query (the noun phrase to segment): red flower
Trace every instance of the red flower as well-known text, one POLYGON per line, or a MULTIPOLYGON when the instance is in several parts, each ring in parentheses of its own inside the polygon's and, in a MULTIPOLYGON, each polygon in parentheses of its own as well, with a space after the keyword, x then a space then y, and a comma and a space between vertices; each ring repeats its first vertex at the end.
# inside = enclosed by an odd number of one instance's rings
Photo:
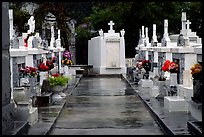
POLYGON ((47 66, 43 63, 41 63, 38 67, 39 70, 41 71, 45 71, 49 70, 49 67, 47 66))
POLYGON ((164 72, 169 71, 169 66, 171 62, 168 60, 167 59, 162 67, 162 69, 164 72))
POLYGON ((46 64, 49 68, 49 70, 53 69, 54 67, 54 65, 52 61, 47 60, 46 63, 46 64))
POLYGON ((31 76, 35 77, 37 74, 37 68, 29 66, 27 66, 23 68, 18 69, 20 70, 18 71, 22 74, 19 75, 26 76, 30 76, 31 78, 31 76))
POLYGON ((51 76, 58 77, 61 75, 57 73, 55 74, 54 74, 51 76))

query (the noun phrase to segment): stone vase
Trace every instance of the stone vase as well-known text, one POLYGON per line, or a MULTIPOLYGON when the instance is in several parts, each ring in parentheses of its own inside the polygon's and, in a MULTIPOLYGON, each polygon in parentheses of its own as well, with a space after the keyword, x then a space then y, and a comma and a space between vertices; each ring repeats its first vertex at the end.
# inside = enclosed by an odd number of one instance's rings
POLYGON ((40 73, 39 71, 40 79, 40 86, 42 86, 43 80, 48 78, 48 71, 41 71, 40 73))
POLYGON ((202 83, 200 79, 193 79, 193 95, 192 100, 194 100, 196 102, 202 102, 202 98, 201 89, 202 83))
POLYGON ((20 85, 18 86, 24 86, 29 84, 29 77, 22 77, 24 78, 20 78, 20 85))
POLYGON ((29 78, 30 88, 30 96, 32 97, 36 96, 36 92, 37 93, 35 88, 37 80, 37 78, 35 77, 31 77, 29 78))
POLYGON ((177 73, 170 73, 170 86, 177 86, 177 73))
POLYGON ((18 104, 18 102, 23 101, 29 101, 30 97, 28 96, 30 96, 28 90, 27 92, 27 88, 23 87, 16 87, 12 90, 14 90, 13 94, 13 98, 16 103, 18 104))
POLYGON ((52 101, 55 103, 60 102, 62 99, 61 94, 60 96, 61 93, 64 89, 64 87, 59 85, 57 85, 52 87, 49 89, 53 92, 52 101))
POLYGON ((165 81, 158 81, 159 95, 159 97, 164 98, 162 97, 166 96, 166 92, 164 87, 165 85, 165 81))

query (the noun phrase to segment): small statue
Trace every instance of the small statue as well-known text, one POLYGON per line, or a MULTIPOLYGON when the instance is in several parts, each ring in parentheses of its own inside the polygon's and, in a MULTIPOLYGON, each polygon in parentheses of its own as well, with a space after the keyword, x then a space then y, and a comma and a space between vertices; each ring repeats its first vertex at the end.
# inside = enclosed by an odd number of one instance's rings
POLYGON ((29 20, 28 21, 29 28, 28 32, 30 33, 34 33, 35 27, 35 23, 34 16, 31 16, 29 20))

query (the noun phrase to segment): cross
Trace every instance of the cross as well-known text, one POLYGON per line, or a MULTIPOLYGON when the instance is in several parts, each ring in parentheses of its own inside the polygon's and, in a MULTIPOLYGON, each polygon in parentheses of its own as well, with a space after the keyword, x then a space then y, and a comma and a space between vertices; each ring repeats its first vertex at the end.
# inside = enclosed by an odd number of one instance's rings
POLYGON ((187 24, 187 29, 191 28, 190 27, 191 22, 188 20, 187 19, 186 26, 187 24))
POLYGON ((112 32, 113 28, 113 25, 115 25, 115 22, 114 24, 111 20, 110 23, 107 24, 110 25, 110 29, 112 32))

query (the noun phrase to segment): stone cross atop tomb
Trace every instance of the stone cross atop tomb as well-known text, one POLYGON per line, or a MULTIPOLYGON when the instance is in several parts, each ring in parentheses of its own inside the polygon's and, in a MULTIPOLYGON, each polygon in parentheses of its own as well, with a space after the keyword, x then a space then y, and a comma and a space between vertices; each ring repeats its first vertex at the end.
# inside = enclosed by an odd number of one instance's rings
POLYGON ((60 29, 58 29, 58 37, 56 41, 56 45, 57 47, 61 47, 61 42, 60 33, 60 29))
POLYGON ((186 12, 182 12, 182 18, 181 16, 182 26, 182 30, 186 29, 186 12))
POLYGON ((10 41, 14 35, 13 24, 13 10, 11 9, 9 9, 9 17, 10 31, 10 41))
POLYGON ((157 41, 156 30, 156 24, 153 24, 153 34, 151 44, 152 42, 152 46, 155 46, 153 47, 157 46, 158 40, 157 41))
POLYGON ((186 21, 187 33, 186 31, 187 35, 191 32, 190 26, 191 22, 188 20, 186 21))
POLYGON ((148 48, 149 46, 149 42, 148 31, 148 27, 146 27, 145 30, 145 43, 148 48))
POLYGON ((170 47, 171 46, 170 43, 170 39, 168 33, 168 21, 166 18, 164 21, 164 32, 162 40, 162 46, 165 47, 170 47))
POLYGON ((190 46, 189 43, 192 42, 201 44, 201 38, 199 38, 196 34, 196 32, 192 32, 190 28, 191 21, 190 23, 189 19, 188 21, 186 17, 186 12, 182 12, 181 22, 182 24, 182 30, 180 31, 180 35, 181 33, 184 37, 185 43, 184 45, 186 46, 190 46))
POLYGON ((115 30, 113 30, 113 25, 114 25, 116 24, 112 22, 114 21, 111 21, 107 24, 110 26, 110 30, 108 30, 108 33, 115 33, 115 30))
POLYGON ((54 27, 55 26, 51 25, 51 35, 50 48, 53 48, 55 43, 54 31, 54 27))
POLYGON ((145 42, 145 37, 144 30, 144 26, 142 26, 142 31, 140 32, 140 36, 141 36, 139 40, 139 44, 142 46, 144 46, 145 42))
POLYGON ((145 38, 144 31, 144 26, 142 26, 142 38, 145 38))

